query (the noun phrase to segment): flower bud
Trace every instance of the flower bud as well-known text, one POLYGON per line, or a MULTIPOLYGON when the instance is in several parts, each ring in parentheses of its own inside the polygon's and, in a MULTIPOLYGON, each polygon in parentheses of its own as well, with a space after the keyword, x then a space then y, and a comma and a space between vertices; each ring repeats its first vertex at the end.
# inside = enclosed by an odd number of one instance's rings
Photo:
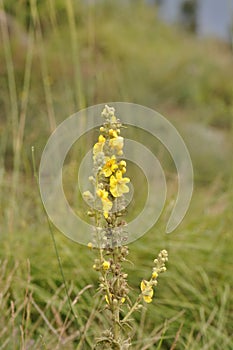
POLYGON ((102 266, 103 270, 107 271, 110 267, 110 262, 105 260, 102 264, 102 266))

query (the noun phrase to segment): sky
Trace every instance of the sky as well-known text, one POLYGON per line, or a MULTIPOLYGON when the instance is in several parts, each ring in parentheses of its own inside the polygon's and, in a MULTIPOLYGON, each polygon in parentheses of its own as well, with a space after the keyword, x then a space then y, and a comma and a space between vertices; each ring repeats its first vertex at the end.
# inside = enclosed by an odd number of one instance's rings
POLYGON ((201 35, 214 35, 220 38, 224 39, 228 39, 230 35, 229 33, 231 26, 233 27, 233 0, 200 0, 199 3, 199 7, 197 19, 197 32, 201 35))
MULTIPOLYGON (((221 39, 228 40, 230 39, 230 28, 233 28, 233 0, 198 0, 197 17, 197 33, 201 36, 215 36, 221 39)), ((160 9, 159 11, 161 18, 168 22, 176 22, 179 20, 180 12, 180 8, 183 0, 160 0, 160 9)))

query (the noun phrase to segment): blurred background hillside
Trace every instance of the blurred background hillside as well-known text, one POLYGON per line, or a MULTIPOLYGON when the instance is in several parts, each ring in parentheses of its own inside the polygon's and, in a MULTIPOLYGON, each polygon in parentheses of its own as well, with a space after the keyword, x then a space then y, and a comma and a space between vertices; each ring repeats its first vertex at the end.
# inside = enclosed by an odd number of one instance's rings
MULTIPOLYGON (((171 207, 169 199, 161 220, 151 232, 131 246, 135 267, 126 267, 131 270, 130 280, 137 291, 139 279, 144 276, 159 248, 167 248, 171 255, 168 275, 162 278, 157 301, 150 309, 144 332, 146 339, 156 339, 149 349, 170 349, 177 335, 177 349, 231 349, 232 319, 230 285, 232 281, 232 273, 233 145, 233 110, 232 1, 138 1, 124 1, 20 0, 0 0, 0 7, 0 137, 0 293, 2 302, 0 308, 0 349, 55 349, 66 315, 71 321, 61 338, 68 339, 64 349, 75 349, 80 338, 65 299, 64 289, 32 170, 31 147, 35 147, 36 164, 38 168, 43 149, 49 136, 59 123, 82 108, 110 101, 121 101, 137 103, 155 109, 174 124, 184 139, 190 152, 194 167, 195 189, 190 209, 181 226, 169 237, 163 233, 171 207), (155 325, 162 325, 160 329, 154 335, 155 325), (164 325, 165 316, 169 323, 164 325)), ((71 242, 56 232, 56 236, 69 287, 70 294, 74 297, 87 282, 96 285, 96 275, 92 272, 87 276, 86 269, 91 268, 93 256, 86 249, 71 242)), ((162 152, 161 156, 168 177, 170 202, 176 197, 176 173, 162 152)), ((81 333, 91 309, 89 304, 94 293, 93 289, 80 300, 81 333)), ((73 192, 76 176, 76 164, 72 163, 65 171, 67 192, 73 192)), ((92 335, 99 331, 96 321, 91 329, 89 342, 84 349, 90 349, 92 335)), ((140 326, 137 331, 140 338, 140 326)))

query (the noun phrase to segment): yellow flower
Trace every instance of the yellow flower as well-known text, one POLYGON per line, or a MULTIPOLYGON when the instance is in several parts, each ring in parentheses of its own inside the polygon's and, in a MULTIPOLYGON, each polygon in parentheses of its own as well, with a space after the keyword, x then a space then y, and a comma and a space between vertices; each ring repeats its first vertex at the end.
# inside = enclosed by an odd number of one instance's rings
POLYGON ((107 271, 110 267, 110 262, 105 260, 102 264, 103 270, 107 271))
POLYGON ((125 297, 122 297, 121 300, 122 305, 125 301, 126 300, 125 297))
POLYGON ((143 292, 147 289, 145 288, 149 288, 148 287, 149 282, 145 280, 142 280, 140 286, 142 292, 143 292))
POLYGON ((105 177, 108 177, 118 169, 118 165, 116 164, 116 160, 115 156, 110 157, 112 158, 107 157, 106 160, 106 162, 102 169, 102 173, 103 173, 105 177))
POLYGON ((129 189, 127 185, 125 184, 130 182, 130 179, 126 177, 127 178, 123 178, 122 176, 122 172, 118 170, 115 176, 112 175, 110 178, 110 190, 111 194, 115 197, 119 197, 122 196, 123 193, 128 193, 129 191, 129 189))
POLYGON ((143 298, 146 303, 148 303, 152 302, 153 293, 155 292, 153 292, 153 288, 150 283, 151 282, 145 281, 147 280, 142 280, 140 287, 141 289, 143 298))
POLYGON ((119 163, 119 168, 122 173, 122 174, 126 173, 126 165, 127 165, 125 161, 123 160, 122 159, 119 163))
POLYGON ((117 131, 112 129, 109 130, 109 135, 114 138, 117 138, 118 136, 117 131))
POLYGON ((102 152, 103 152, 103 148, 106 140, 104 136, 100 135, 98 139, 98 142, 94 145, 93 150, 93 154, 94 156, 99 153, 102 152))
POLYGON ((99 189, 98 191, 97 189, 97 195, 98 195, 102 202, 104 214, 105 219, 106 218, 108 218, 108 214, 111 209, 112 209, 112 205, 113 205, 109 198, 108 199, 108 195, 109 193, 105 190, 103 190, 99 189))
POLYGON ((151 290, 152 296, 148 295, 147 297, 147 295, 143 295, 143 298, 146 303, 151 303, 152 302, 153 290, 151 290))
POLYGON ((121 160, 119 164, 120 166, 125 167, 126 167, 126 161, 122 160, 121 160))
POLYGON ((158 277, 158 273, 155 271, 153 271, 152 275, 152 279, 156 279, 158 277))
POLYGON ((104 200, 108 199, 108 192, 107 191, 103 189, 102 191, 102 189, 98 189, 96 193, 97 193, 98 197, 102 199, 100 200, 104 200))
POLYGON ((124 141, 123 137, 119 136, 118 136, 116 137, 115 137, 109 140, 109 146, 114 149, 119 153, 117 154, 122 154, 122 150, 124 145, 124 141))

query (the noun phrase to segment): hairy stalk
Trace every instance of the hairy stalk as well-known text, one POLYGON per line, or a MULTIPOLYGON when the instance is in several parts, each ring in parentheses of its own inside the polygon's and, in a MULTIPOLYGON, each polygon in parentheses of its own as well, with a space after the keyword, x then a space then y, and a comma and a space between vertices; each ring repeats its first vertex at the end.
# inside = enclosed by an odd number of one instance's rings
POLYGON ((106 303, 105 308, 110 312, 110 327, 102 332, 102 335, 96 339, 96 343, 93 349, 111 349, 126 350, 130 348, 131 344, 131 333, 130 316, 136 311, 140 309, 142 302, 151 303, 153 295, 153 287, 157 285, 157 278, 160 273, 166 270, 165 263, 167 260, 167 252, 164 250, 159 253, 158 258, 154 260, 155 266, 152 271, 150 281, 142 280, 141 285, 141 291, 135 303, 132 303, 129 297, 129 288, 127 280, 128 275, 124 273, 122 265, 128 254, 128 247, 124 246, 124 242, 128 239, 125 235, 126 222, 122 218, 126 212, 126 201, 124 195, 129 192, 128 184, 131 180, 123 175, 126 173, 126 161, 122 159, 124 140, 122 136, 120 136, 122 124, 116 117, 114 108, 105 106, 102 115, 104 119, 103 126, 100 127, 100 134, 98 138, 98 142, 93 146, 93 175, 89 179, 94 189, 93 193, 89 191, 84 191, 83 196, 89 205, 88 215, 94 218, 95 228, 92 242, 88 242, 88 247, 92 249, 96 249, 98 255, 92 268, 100 273, 99 282, 99 290, 102 294, 106 303), (121 317, 125 312, 125 316, 121 317))
MULTIPOLYGON (((119 337, 119 325, 120 321, 119 316, 120 312, 119 308, 119 304, 116 305, 112 307, 114 307, 113 311, 114 321, 114 340, 117 341, 119 337)), ((117 279, 114 288, 114 295, 116 295, 118 290, 119 290, 119 275, 117 275, 117 279)), ((115 248, 113 252, 113 261, 115 265, 117 263, 117 259, 116 257, 118 248, 115 248)))

